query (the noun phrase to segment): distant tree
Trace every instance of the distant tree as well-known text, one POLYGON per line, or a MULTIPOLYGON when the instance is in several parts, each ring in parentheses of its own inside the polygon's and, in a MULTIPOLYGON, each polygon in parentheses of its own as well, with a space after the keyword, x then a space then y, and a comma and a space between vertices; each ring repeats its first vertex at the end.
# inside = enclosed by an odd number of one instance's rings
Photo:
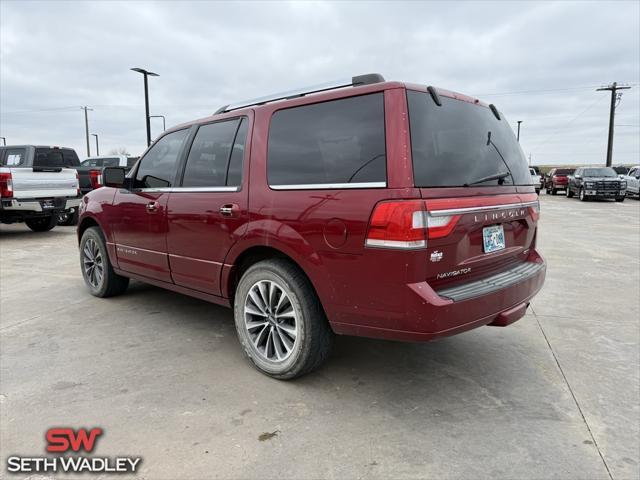
POLYGON ((126 147, 118 147, 120 148, 115 148, 110 150, 109 153, 111 155, 121 155, 130 156, 129 152, 128 152, 126 147))

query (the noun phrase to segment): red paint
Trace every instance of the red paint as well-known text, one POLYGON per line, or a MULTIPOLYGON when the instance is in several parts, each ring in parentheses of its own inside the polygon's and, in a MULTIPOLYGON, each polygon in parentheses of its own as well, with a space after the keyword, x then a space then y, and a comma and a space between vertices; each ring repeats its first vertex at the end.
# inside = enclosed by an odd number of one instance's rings
MULTIPOLYGON (((537 207, 529 206, 504 212, 505 218, 493 218, 477 212, 453 214, 444 224, 410 234, 426 240, 426 248, 399 250, 365 247, 366 233, 372 231, 370 220, 377 205, 389 202, 414 204, 428 216, 440 210, 487 207, 537 201, 533 187, 414 188, 405 84, 394 82, 328 91, 217 115, 215 119, 249 117, 248 143, 245 153, 241 191, 235 192, 179 192, 147 194, 102 188, 85 195, 79 226, 81 232, 87 220, 99 223, 108 242, 110 258, 118 272, 162 287, 228 306, 233 295, 237 262, 248 249, 265 246, 287 255, 307 274, 319 297, 333 329, 338 333, 404 340, 426 340, 492 323, 510 323, 543 285, 545 271, 515 285, 471 300, 455 302, 439 296, 436 290, 492 275, 523 262, 545 263, 536 250, 537 207), (269 124, 272 114, 278 109, 380 91, 384 91, 387 168, 387 188, 330 190, 271 190, 267 183, 266 161, 269 124), (507 248, 491 254, 483 253, 482 227, 498 223, 503 225, 507 248), (220 215, 220 206, 232 206, 233 215, 220 215), (152 214, 145 207, 149 202, 158 202, 152 214), (453 271, 467 272, 456 276, 442 276, 453 271)), ((486 104, 457 93, 439 90, 439 94, 487 108, 486 104)), ((212 121, 210 117, 186 125, 212 121)), ((425 91, 426 87, 410 86, 425 91)))

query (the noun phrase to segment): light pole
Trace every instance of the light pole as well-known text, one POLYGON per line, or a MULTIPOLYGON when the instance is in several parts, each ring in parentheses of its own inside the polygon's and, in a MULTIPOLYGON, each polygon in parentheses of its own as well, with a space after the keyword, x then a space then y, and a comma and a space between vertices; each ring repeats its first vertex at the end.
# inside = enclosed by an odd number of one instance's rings
POLYGON ((3 141, 3 145, 6 146, 6 138, 4 137, 0 137, 3 141))
POLYGON ((519 120, 517 122, 517 140, 519 143, 520 133, 520 126, 523 121, 519 120))
POLYGON ((148 76, 159 76, 158 74, 146 70, 141 68, 131 68, 131 70, 142 74, 144 78, 145 109, 146 115, 146 122, 147 144, 148 147, 151 143, 151 135, 150 124, 149 107, 148 84, 148 76))
POLYGON ((163 131, 167 130, 166 129, 166 123, 165 116, 163 115, 154 115, 149 118, 162 118, 163 122, 163 131))
POLYGON ((90 135, 95 137, 96 147, 96 155, 99 156, 99 141, 98 134, 92 134, 90 135))

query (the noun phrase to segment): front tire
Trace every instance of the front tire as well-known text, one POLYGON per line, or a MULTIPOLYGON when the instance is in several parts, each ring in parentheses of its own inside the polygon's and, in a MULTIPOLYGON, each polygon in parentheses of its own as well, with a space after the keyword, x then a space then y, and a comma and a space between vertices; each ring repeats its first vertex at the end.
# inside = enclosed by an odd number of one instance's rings
POLYGON ((569 198, 573 198, 574 194, 569 187, 567 187, 566 192, 565 192, 567 197, 569 198))
POLYGON ((551 193, 553 195, 557 195, 557 190, 556 188, 552 188, 551 193))
POLYGON ((580 188, 579 193, 579 199, 584 202, 588 200, 588 197, 585 192, 584 188, 580 188))
POLYGON ((304 273, 294 265, 284 259, 271 259, 256 263, 243 273, 235 293, 234 310, 235 322, 239 340, 246 354, 255 367, 263 373, 276 379, 287 380, 307 374, 319 366, 328 358, 334 337, 316 293, 304 273))
POLYGON ((44 217, 30 218, 25 220, 26 225, 33 231, 38 232, 43 232, 48 231, 54 228, 57 224, 57 215, 49 215, 51 216, 44 217))
POLYGON ((624 196, 622 197, 618 197, 615 199, 617 203, 618 202, 624 202, 625 198, 624 196))
POLYGON ((129 278, 120 276, 115 273, 109 259, 103 234, 98 227, 90 227, 83 234, 80 243, 80 259, 82 274, 86 284, 91 294, 97 297, 108 297, 118 295, 125 292, 129 283, 129 278))

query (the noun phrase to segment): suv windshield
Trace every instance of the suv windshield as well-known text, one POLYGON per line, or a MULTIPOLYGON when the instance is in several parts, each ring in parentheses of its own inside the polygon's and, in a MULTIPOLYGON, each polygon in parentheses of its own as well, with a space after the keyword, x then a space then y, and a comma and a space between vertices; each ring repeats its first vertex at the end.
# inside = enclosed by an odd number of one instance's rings
POLYGON ((588 177, 617 177, 616 172, 611 168, 606 167, 604 168, 587 168, 583 170, 583 176, 588 177))
POLYGON ((557 175, 571 175, 574 173, 575 169, 557 169, 554 174, 557 175))
POLYGON ((441 97, 442 106, 437 105, 428 93, 413 91, 407 91, 408 98, 412 153, 415 185, 421 187, 455 187, 473 185, 484 186, 507 185, 532 185, 532 180, 525 157, 513 133, 504 117, 499 121, 489 108, 446 97, 441 97))

